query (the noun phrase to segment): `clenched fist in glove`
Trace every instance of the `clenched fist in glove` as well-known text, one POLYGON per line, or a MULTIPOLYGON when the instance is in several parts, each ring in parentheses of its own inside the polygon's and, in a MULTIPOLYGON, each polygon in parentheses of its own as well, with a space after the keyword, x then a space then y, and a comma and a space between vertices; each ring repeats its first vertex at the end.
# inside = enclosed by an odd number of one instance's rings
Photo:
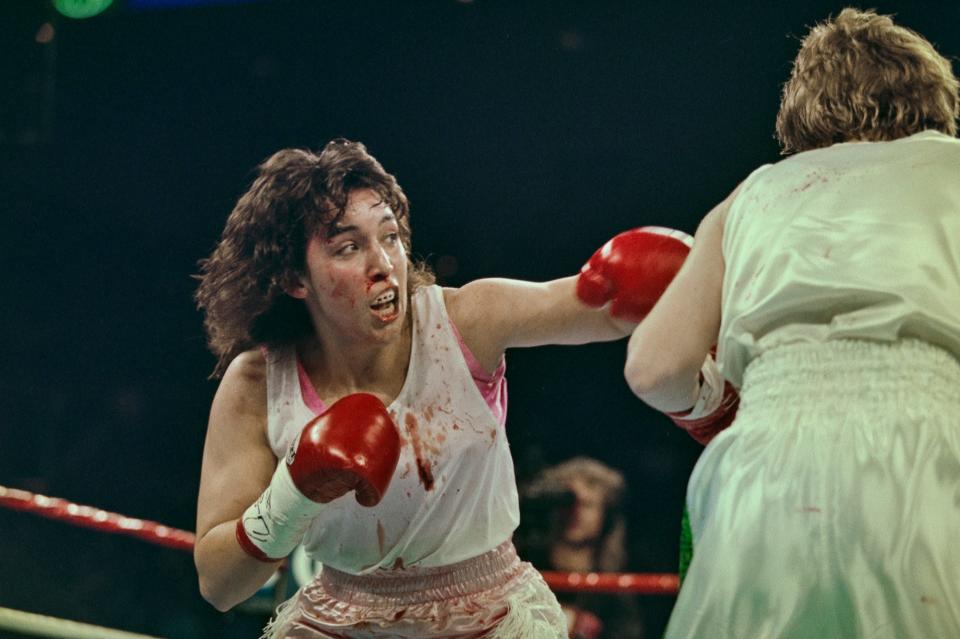
POLYGON ((357 503, 369 507, 379 503, 387 489, 398 462, 400 447, 399 433, 383 403, 371 394, 359 393, 344 397, 330 406, 328 410, 308 423, 291 445, 285 459, 280 461, 270 484, 255 503, 248 508, 237 523, 236 536, 239 544, 248 554, 262 561, 275 561, 284 557, 298 544, 315 516, 322 510, 324 504, 354 489, 357 503))
POLYGON ((681 231, 660 227, 642 227, 620 233, 603 245, 582 268, 578 277, 576 290, 578 298, 588 305, 598 307, 610 302, 610 313, 613 317, 628 321, 639 322, 648 314, 679 270, 692 246, 693 238, 681 231))
POLYGON ((698 397, 694 407, 687 411, 665 413, 677 426, 688 432, 697 442, 706 445, 720 432, 729 426, 735 418, 739 404, 739 392, 722 376, 712 350, 706 358, 700 372, 698 397))

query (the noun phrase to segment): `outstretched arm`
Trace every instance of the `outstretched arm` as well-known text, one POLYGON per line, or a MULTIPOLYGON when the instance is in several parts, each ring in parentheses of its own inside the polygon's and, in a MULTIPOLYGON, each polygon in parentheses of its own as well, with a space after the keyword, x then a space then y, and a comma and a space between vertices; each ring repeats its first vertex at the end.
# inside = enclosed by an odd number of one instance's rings
POLYGON ((495 368, 507 347, 528 347, 552 344, 578 344, 619 339, 628 335, 636 324, 615 319, 604 309, 589 307, 578 299, 575 292, 577 278, 574 276, 542 283, 498 278, 475 280, 458 289, 445 289, 444 293, 449 315, 473 353, 488 371, 495 368))
POLYGON ((506 348, 558 344, 576 344, 617 339, 628 335, 635 325, 650 309, 679 269, 689 250, 690 238, 684 233, 660 227, 645 227, 620 233, 598 250, 576 276, 543 283, 535 283, 504 279, 485 279, 470 283, 459 289, 446 289, 445 295, 448 312, 474 354, 489 371, 495 367, 506 348))

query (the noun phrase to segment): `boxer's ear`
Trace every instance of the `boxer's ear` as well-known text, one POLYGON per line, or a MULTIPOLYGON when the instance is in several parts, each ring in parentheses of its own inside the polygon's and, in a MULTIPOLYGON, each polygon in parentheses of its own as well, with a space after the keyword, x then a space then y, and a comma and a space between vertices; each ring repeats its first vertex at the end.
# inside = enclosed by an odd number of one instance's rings
POLYGON ((296 299, 305 299, 307 292, 306 278, 301 274, 296 272, 291 272, 277 279, 277 283, 282 290, 288 295, 296 299))
POLYGON ((299 284, 295 286, 285 286, 284 291, 290 296, 297 299, 305 299, 307 292, 306 288, 303 284, 299 284))

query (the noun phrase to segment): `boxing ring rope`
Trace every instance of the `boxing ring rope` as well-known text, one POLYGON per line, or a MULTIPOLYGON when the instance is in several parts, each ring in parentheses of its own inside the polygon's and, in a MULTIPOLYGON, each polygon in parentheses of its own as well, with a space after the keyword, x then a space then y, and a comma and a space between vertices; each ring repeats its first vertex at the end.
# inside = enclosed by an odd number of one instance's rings
POLYGON ((63 499, 36 494, 23 490, 8 488, 0 485, 0 506, 10 509, 30 512, 49 518, 100 531, 133 536, 154 544, 185 551, 192 552, 196 536, 191 532, 175 529, 156 522, 123 516, 94 507, 75 504, 63 499))
MULTIPOLYGON (((0 485, 0 507, 26 512, 103 532, 133 536, 152 544, 192 553, 196 536, 191 532, 177 529, 152 521, 129 517, 94 507, 76 504, 60 498, 51 497, 0 485)), ((558 571, 540 571, 551 590, 559 592, 582 592, 616 594, 675 595, 679 587, 679 575, 667 573, 574 573, 558 571)), ((39 634, 36 636, 59 637, 98 637, 124 639, 142 638, 147 636, 103 629, 100 634, 78 634, 79 630, 62 634, 39 634), (119 634, 102 634, 105 630, 119 634)), ((8 618, 30 614, 0 608, 0 628, 21 630, 18 626, 6 625, 8 618)), ((42 615, 29 615, 40 619, 42 615)), ((67 624, 77 623, 55 620, 67 624)))
POLYGON ((556 592, 580 592, 614 594, 677 595, 679 587, 679 575, 670 573, 582 573, 555 571, 540 571, 549 588, 556 592))
POLYGON ((152 636, 117 630, 99 626, 0 607, 0 629, 10 630, 34 636, 68 639, 159 639, 152 636))

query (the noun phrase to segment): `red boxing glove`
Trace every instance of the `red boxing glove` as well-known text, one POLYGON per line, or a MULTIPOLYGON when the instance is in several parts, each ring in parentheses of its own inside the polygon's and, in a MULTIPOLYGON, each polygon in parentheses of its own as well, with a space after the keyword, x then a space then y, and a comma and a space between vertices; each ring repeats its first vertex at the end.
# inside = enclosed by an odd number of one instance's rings
POLYGON ((398 431, 383 403, 371 394, 359 393, 347 396, 336 402, 325 412, 308 423, 290 449, 286 458, 286 465, 293 483, 303 495, 315 502, 326 503, 352 490, 356 490, 355 499, 363 506, 370 507, 379 503, 387 489, 398 462, 400 447, 398 431))
POLYGON ((700 373, 700 388, 697 401, 692 409, 683 412, 665 413, 677 426, 688 432, 697 442, 706 445, 720 432, 729 426, 735 418, 739 404, 739 393, 722 375, 711 351, 707 356, 700 373))
POLYGON ((399 433, 383 403, 372 394, 360 393, 344 397, 330 406, 328 410, 308 423, 289 448, 285 460, 279 463, 270 484, 259 498, 237 522, 236 535, 239 544, 250 555, 263 561, 274 561, 287 555, 297 545, 313 519, 322 509, 324 504, 353 490, 358 503, 369 508, 379 503, 387 489, 397 466, 400 450, 399 433))
POLYGON ((579 299, 590 306, 599 307, 611 301, 610 313, 613 317, 635 322, 641 321, 650 311, 680 269, 693 244, 693 238, 681 231, 660 227, 642 227, 620 233, 603 245, 581 269, 577 282, 576 292, 579 299))

